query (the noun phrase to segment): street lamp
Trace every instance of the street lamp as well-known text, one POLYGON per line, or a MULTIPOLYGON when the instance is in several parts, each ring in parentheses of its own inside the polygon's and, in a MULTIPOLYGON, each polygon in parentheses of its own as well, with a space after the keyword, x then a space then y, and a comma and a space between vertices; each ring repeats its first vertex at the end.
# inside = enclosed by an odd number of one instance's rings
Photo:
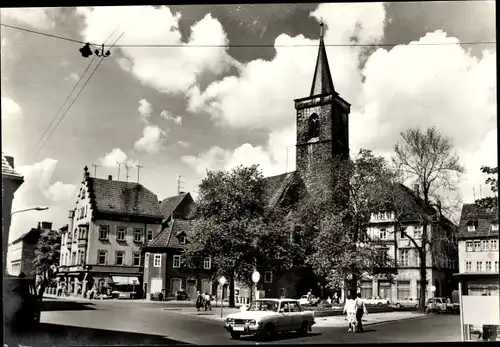
POLYGON ((219 283, 221 286, 221 319, 223 316, 223 309, 224 291, 224 285, 225 285, 227 281, 225 277, 223 276, 222 275, 219 279, 219 283))
POLYGON ((33 207, 35 208, 31 208, 15 211, 11 213, 11 218, 14 214, 18 213, 30 211, 42 211, 47 210, 50 208, 48 207, 33 207))
POLYGON ((252 275, 252 282, 254 283, 255 299, 258 299, 257 294, 257 283, 259 282, 260 278, 260 273, 256 270, 255 270, 252 275))

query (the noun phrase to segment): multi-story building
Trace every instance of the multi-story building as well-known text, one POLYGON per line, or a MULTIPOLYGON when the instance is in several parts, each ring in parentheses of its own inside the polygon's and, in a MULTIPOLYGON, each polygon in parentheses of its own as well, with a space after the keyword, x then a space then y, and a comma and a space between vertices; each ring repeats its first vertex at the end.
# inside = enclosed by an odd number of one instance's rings
POLYGON ((7 261, 8 245, 12 213, 12 203, 14 198, 14 194, 24 181, 22 176, 14 170, 14 158, 9 156, 2 156, 2 227, 3 243, 2 247, 3 256, 4 272, 7 272, 7 261))
MULTIPOLYGON (((407 203, 408 210, 402 211, 397 222, 395 211, 384 211, 371 214, 367 232, 372 242, 377 242, 383 255, 391 259, 392 266, 377 270, 377 275, 365 278, 359 283, 362 297, 378 297, 392 301, 398 299, 413 298, 417 300, 420 296, 421 284, 419 247, 422 247, 422 236, 423 228, 419 217, 423 212, 423 201, 419 194, 418 185, 412 190, 399 183, 395 189, 399 189, 405 195, 407 203), (382 275, 387 272, 393 275, 393 283, 382 275)), ((425 214, 434 214, 434 218, 428 226, 428 235, 433 247, 426 247, 426 299, 432 297, 450 297, 453 290, 452 276, 458 269, 458 256, 455 243, 456 227, 450 220, 443 216, 437 208, 433 208, 425 214), (448 240, 444 243, 431 241, 443 238, 448 240)))
POLYGON ((175 296, 178 291, 186 291, 189 298, 195 299, 197 290, 211 294, 215 294, 216 285, 211 281, 212 267, 210 258, 205 259, 199 267, 191 268, 184 266, 182 259, 183 250, 189 245, 189 231, 192 222, 190 218, 194 207, 194 201, 189 193, 184 193, 177 196, 167 198, 160 203, 161 210, 164 215, 164 227, 161 233, 144 247, 145 258, 144 267, 144 281, 145 291, 148 296, 152 293, 162 293, 164 297, 175 296))
POLYGON ((149 239, 153 239, 161 232, 162 217, 157 196, 139 183, 118 181, 109 176, 108 179, 92 178, 85 166, 83 179, 74 209, 70 211, 68 227, 62 227, 61 254, 59 277, 64 281, 69 292, 75 294, 84 293, 88 290, 93 289, 102 292, 115 290, 123 292, 141 292, 143 275, 142 248, 149 239))
POLYGON ((9 246, 9 266, 8 273, 17 276, 21 273, 23 273, 27 276, 34 276, 33 271, 33 262, 35 255, 35 247, 40 238, 41 234, 46 231, 51 231, 57 234, 57 230, 52 230, 52 222, 42 222, 38 224, 37 228, 33 228, 12 242, 9 246))
POLYGON ((475 339, 474 333, 475 329, 482 330, 482 337, 486 340, 493 340, 497 339, 500 326, 499 275, 499 229, 498 209, 481 207, 475 204, 465 204, 462 209, 459 231, 459 273, 455 276, 459 282, 459 290, 461 297, 461 309, 462 331, 463 340, 467 341, 475 339))

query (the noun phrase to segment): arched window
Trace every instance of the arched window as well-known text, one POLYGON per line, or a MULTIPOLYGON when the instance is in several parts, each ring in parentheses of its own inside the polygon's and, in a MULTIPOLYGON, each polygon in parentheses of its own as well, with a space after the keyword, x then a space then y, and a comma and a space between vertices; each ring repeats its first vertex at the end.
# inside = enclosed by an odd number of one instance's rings
POLYGON ((314 113, 309 117, 308 126, 308 135, 309 139, 316 138, 318 138, 320 133, 320 125, 319 116, 315 113, 314 113))

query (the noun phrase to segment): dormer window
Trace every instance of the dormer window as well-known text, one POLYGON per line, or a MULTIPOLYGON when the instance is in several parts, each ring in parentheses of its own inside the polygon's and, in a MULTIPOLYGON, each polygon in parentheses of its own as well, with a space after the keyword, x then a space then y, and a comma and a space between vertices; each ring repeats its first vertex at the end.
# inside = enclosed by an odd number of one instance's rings
POLYGON ((467 224, 467 228, 468 232, 472 232, 476 231, 477 227, 477 222, 475 221, 471 221, 467 224))
POLYGON ((185 243, 186 245, 186 239, 184 235, 180 235, 182 236, 179 236, 179 240, 180 244, 184 245, 185 243))
POLYGON ((499 226, 498 222, 493 222, 495 223, 491 223, 491 231, 497 231, 499 230, 499 226))

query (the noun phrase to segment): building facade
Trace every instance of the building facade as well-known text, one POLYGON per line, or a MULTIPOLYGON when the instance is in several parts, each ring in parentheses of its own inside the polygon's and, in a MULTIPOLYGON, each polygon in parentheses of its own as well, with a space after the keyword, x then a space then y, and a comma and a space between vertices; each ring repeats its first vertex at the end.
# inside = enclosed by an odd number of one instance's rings
POLYGON ((485 208, 472 204, 464 204, 459 227, 459 273, 455 276, 459 283, 459 290, 461 298, 461 323, 462 339, 466 341, 477 340, 480 335, 474 333, 482 332, 481 336, 482 340, 490 340, 494 341, 499 339, 500 321, 500 293, 499 288, 500 284, 499 271, 499 221, 497 208, 485 208))
POLYGON ((2 156, 2 228, 3 246, 2 250, 3 254, 4 274, 8 271, 7 257, 9 241, 9 236, 12 214, 12 203, 14 198, 14 194, 24 181, 22 176, 14 170, 14 158, 9 156, 2 156))
POLYGON ((9 262, 8 273, 12 275, 17 276, 22 273, 29 277, 34 276, 33 269, 33 261, 35 257, 35 247, 40 238, 41 234, 46 231, 57 233, 57 231, 52 229, 52 223, 48 222, 42 222, 38 224, 37 228, 33 228, 28 232, 24 234, 12 242, 9 246, 9 262))
POLYGON ((67 231, 62 233, 59 277, 70 294, 82 294, 91 289, 100 293, 121 292, 141 292, 143 275, 142 247, 146 244, 148 239, 152 239, 160 233, 163 216, 160 211, 157 196, 139 183, 127 182, 113 180, 111 175, 108 179, 92 178, 86 166, 75 208, 70 211, 67 231))

